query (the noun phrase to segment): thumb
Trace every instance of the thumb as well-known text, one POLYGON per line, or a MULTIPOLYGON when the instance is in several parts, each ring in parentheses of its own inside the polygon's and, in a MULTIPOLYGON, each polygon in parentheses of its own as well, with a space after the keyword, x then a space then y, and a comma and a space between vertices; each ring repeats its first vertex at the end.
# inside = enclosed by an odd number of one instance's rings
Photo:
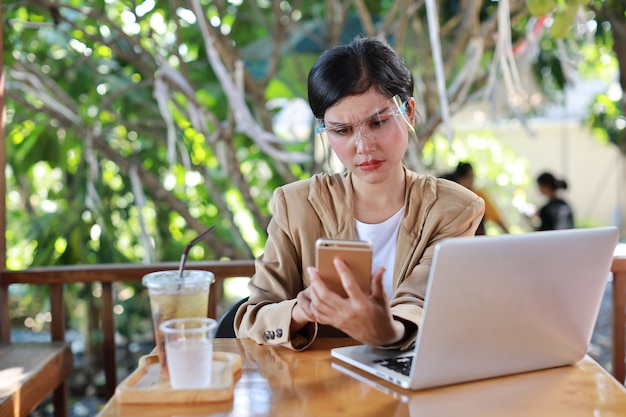
POLYGON ((385 268, 381 266, 374 271, 372 275, 370 289, 372 297, 386 299, 386 296, 383 284, 383 277, 385 270, 385 268))

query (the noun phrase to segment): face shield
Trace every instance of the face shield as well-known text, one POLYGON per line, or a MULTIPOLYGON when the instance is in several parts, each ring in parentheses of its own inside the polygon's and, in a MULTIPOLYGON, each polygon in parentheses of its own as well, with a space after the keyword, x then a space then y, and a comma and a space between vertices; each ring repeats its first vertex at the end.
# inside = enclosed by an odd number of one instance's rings
POLYGON ((365 139, 372 140, 402 133, 409 134, 416 140, 417 138, 414 128, 406 111, 407 103, 403 103, 400 99, 398 94, 390 99, 382 106, 366 118, 356 123, 344 123, 331 121, 326 122, 322 119, 317 119, 317 123, 316 132, 320 135, 323 140, 331 140, 337 142, 348 142, 352 141, 356 144, 360 141, 365 139))

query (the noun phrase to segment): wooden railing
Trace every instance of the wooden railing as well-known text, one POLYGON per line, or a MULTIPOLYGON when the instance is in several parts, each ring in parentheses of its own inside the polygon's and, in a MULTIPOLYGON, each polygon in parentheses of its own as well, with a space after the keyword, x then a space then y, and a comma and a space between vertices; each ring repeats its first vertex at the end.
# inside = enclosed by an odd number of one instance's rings
MULTIPOLYGON (((72 283, 100 283, 102 287, 101 302, 101 323, 103 335, 103 360, 106 383, 105 390, 108 397, 113 396, 117 383, 114 308, 115 304, 113 284, 119 282, 140 282, 143 276, 149 272, 178 269, 178 263, 161 263, 148 265, 130 264, 112 264, 84 265, 38 268, 16 271, 0 270, 0 342, 9 343, 11 339, 9 308, 9 286, 13 284, 36 284, 49 286, 49 294, 52 320, 50 326, 52 341, 65 341, 66 322, 63 298, 63 286, 72 283)), ((239 277, 251 277, 254 273, 254 260, 233 260, 229 261, 192 262, 186 263, 186 269, 197 269, 212 271, 216 280, 210 292, 209 303, 209 317, 217 317, 217 308, 222 296, 223 283, 226 278, 239 277)))
POLYGON ((613 323, 612 328, 613 344, 612 361, 612 373, 622 384, 626 383, 625 379, 626 343, 626 257, 616 257, 613 261, 611 270, 613 274, 612 292, 613 323))

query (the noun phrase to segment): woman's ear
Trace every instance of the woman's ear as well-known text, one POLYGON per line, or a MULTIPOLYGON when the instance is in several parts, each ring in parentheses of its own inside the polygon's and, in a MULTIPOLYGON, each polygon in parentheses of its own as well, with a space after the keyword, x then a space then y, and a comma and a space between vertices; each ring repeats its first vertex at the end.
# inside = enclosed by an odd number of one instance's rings
POLYGON ((406 103, 405 106, 405 110, 408 117, 412 125, 416 124, 415 123, 416 113, 416 105, 415 100, 412 96, 406 103))

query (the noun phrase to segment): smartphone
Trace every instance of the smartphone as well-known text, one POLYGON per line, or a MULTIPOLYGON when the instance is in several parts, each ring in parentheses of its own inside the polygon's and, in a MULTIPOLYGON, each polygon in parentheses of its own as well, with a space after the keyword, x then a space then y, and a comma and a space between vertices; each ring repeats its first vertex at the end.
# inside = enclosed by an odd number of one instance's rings
POLYGON ((351 269, 361 288, 365 293, 369 294, 370 290, 370 285, 372 265, 372 243, 368 241, 356 240, 342 240, 321 238, 316 241, 316 267, 328 288, 337 293, 343 297, 347 297, 339 276, 333 263, 333 259, 337 257, 341 258, 351 269))

